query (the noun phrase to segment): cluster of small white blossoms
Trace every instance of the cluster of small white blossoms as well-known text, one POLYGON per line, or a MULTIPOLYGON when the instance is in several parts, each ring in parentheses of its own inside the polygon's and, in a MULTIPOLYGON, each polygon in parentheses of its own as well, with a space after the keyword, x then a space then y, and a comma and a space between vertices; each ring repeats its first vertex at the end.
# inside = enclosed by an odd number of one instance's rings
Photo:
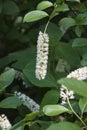
POLYGON ((37 112, 41 109, 40 108, 39 104, 38 104, 32 99, 24 94, 23 94, 20 92, 15 91, 14 94, 16 96, 22 101, 24 106, 25 106, 33 112, 37 112))
POLYGON ((47 66, 48 58, 49 44, 49 38, 48 34, 44 33, 43 34, 40 30, 37 42, 37 50, 36 65, 36 71, 35 69, 36 78, 40 80, 42 79, 46 79, 45 78, 47 71, 47 66))
POLYGON ((10 130, 12 126, 10 122, 6 116, 4 115, 6 114, 2 114, 0 117, 0 128, 3 130, 10 130))
MULTIPOLYGON (((85 67, 87 66, 83 67, 71 72, 68 76, 67 74, 67 78, 76 78, 78 80, 86 80, 87 78, 87 67, 85 67)), ((60 96, 62 100, 61 104, 65 104, 66 103, 67 95, 69 99, 74 99, 75 97, 74 96, 74 92, 72 90, 68 90, 63 84, 60 89, 60 96)))
POLYGON ((61 104, 66 104, 67 100, 66 102, 67 99, 67 95, 69 99, 74 99, 74 92, 72 90, 68 90, 63 84, 60 89, 60 94, 61 100, 62 98, 61 104))

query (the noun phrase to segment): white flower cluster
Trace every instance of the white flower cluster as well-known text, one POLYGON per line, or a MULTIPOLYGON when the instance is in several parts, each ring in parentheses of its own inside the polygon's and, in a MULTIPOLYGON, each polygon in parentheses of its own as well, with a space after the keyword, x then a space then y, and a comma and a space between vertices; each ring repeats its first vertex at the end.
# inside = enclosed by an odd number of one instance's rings
POLYGON ((69 99, 74 99, 74 92, 72 90, 68 90, 63 84, 60 89, 60 96, 62 100, 61 104, 66 104, 67 97, 67 95, 69 99))
POLYGON ((48 57, 49 43, 49 39, 48 34, 44 33, 43 34, 40 30, 37 42, 37 50, 36 65, 36 72, 35 70, 36 78, 40 80, 42 79, 46 79, 45 78, 47 71, 47 67, 48 57))
POLYGON ((0 128, 3 130, 10 130, 12 126, 10 122, 5 115, 6 114, 2 114, 0 117, 0 128))
MULTIPOLYGON (((67 74, 67 78, 76 78, 78 80, 86 80, 87 78, 87 67, 85 67, 87 66, 83 67, 71 72, 68 76, 67 74)), ((60 96, 62 99, 62 103, 60 104, 65 104, 66 103, 67 95, 69 99, 74 99, 74 92, 72 90, 68 90, 63 84, 60 89, 60 96)))
POLYGON ((15 91, 14 95, 18 97, 22 102, 23 100, 23 105, 25 106, 33 112, 38 112, 40 110, 40 106, 32 99, 24 94, 23 94, 20 92, 15 91))
POLYGON ((23 19, 23 17, 22 16, 18 16, 15 21, 14 24, 15 25, 22 23, 23 19))
POLYGON ((87 66, 83 67, 71 72, 67 77, 68 78, 75 78, 79 80, 83 80, 87 79, 87 67, 85 67, 87 66))

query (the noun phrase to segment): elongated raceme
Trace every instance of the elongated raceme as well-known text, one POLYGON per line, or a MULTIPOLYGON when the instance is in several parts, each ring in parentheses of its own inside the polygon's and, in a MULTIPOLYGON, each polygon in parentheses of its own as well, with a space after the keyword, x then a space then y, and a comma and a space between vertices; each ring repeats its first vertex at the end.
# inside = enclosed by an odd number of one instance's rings
POLYGON ((44 33, 43 34, 40 30, 37 42, 37 50, 36 65, 36 71, 35 69, 36 78, 40 80, 42 79, 46 79, 45 78, 47 71, 48 56, 49 46, 49 39, 48 34, 44 33))
POLYGON ((23 105, 25 106, 33 112, 38 112, 40 108, 39 104, 38 104, 32 99, 24 94, 23 94, 20 92, 15 91, 14 95, 18 97, 22 102, 23 100, 23 105))

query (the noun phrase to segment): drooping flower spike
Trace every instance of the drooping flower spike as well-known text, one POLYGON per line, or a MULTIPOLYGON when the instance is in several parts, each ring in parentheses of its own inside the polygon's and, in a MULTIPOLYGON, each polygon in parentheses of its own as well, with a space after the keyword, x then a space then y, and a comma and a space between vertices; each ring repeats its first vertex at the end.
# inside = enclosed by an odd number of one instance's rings
POLYGON ((37 79, 42 80, 40 79, 45 79, 45 78, 47 71, 48 56, 49 46, 49 39, 48 34, 44 33, 43 34, 40 30, 37 42, 37 52, 36 63, 36 67, 35 74, 37 79))
POLYGON ((14 95, 18 97, 22 102, 23 100, 23 105, 27 107, 29 110, 30 108, 30 111, 34 112, 38 112, 40 108, 39 104, 38 104, 32 99, 24 94, 23 94, 20 92, 15 91, 14 95))

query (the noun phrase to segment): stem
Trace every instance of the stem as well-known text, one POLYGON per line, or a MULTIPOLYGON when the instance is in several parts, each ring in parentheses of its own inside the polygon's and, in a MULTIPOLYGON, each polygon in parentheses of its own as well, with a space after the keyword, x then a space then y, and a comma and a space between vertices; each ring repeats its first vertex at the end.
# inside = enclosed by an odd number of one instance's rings
POLYGON ((56 5, 55 7, 49 18, 49 19, 45 27, 44 32, 45 34, 46 32, 47 28, 50 21, 55 15, 54 16, 56 9, 56 5))
POLYGON ((87 127, 85 123, 74 110, 72 107, 68 97, 67 95, 67 101, 69 106, 72 111, 76 116, 82 123, 87 129, 87 127))
POLYGON ((50 21, 49 19, 45 27, 44 32, 45 34, 47 29, 47 28, 50 21))

